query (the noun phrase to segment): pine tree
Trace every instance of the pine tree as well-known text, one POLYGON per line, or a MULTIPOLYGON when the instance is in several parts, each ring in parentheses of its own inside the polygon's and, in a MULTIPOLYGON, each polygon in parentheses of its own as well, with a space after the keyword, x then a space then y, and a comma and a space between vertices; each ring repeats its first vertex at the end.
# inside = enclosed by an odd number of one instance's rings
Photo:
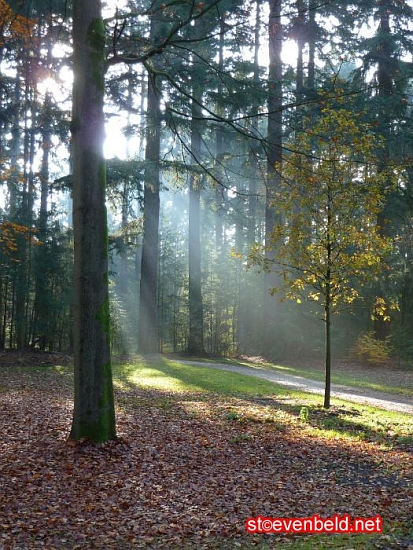
POLYGON ((101 0, 75 0, 73 12, 74 74, 72 134, 73 138, 73 181, 75 258, 74 271, 75 305, 74 317, 75 399, 71 437, 78 440, 86 437, 94 441, 107 441, 116 437, 114 402, 111 367, 108 280, 107 224, 105 204, 105 163, 103 155, 104 125, 103 109, 105 64, 105 30, 102 18, 101 0))

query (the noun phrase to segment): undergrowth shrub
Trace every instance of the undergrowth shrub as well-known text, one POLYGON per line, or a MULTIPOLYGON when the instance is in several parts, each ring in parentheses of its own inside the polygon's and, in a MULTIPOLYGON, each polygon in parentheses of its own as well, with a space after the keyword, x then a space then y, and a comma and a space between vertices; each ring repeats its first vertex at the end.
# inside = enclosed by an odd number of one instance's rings
POLYGON ((392 349, 389 343, 389 339, 381 340, 376 339, 373 332, 369 331, 359 336, 352 350, 352 355, 356 358, 364 363, 373 364, 383 364, 387 362, 390 356, 392 349))

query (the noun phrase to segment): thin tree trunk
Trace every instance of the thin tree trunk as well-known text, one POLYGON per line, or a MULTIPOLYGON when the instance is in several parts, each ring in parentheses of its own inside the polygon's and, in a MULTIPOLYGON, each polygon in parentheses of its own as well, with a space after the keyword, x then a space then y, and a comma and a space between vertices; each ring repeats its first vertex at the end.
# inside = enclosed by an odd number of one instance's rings
MULTIPOLYGON (((128 270, 128 238, 126 234, 127 226, 129 219, 130 193, 130 184, 126 179, 123 184, 121 214, 121 226, 123 235, 122 240, 122 249, 119 255, 119 292, 124 295, 127 294, 129 285, 128 270)), ((133 132, 132 129, 130 113, 133 111, 134 89, 134 81, 132 69, 129 67, 126 103, 128 113, 127 124, 125 130, 125 134, 127 139, 126 148, 126 158, 130 159, 130 138, 133 132)))
POLYGON ((40 350, 45 350, 47 339, 53 338, 50 333, 48 305, 49 300, 48 296, 46 278, 44 273, 45 265, 47 261, 47 250, 46 246, 47 232, 48 208, 49 180, 49 161, 51 145, 51 100, 50 95, 47 91, 44 103, 44 109, 42 119, 42 161, 40 173, 41 186, 40 205, 40 210, 38 226, 38 235, 41 245, 36 254, 36 289, 33 336, 35 342, 37 339, 40 350))
MULTIPOLYGON (((391 129, 391 116, 387 104, 391 97, 393 92, 392 64, 391 39, 390 15, 391 10, 387 8, 388 4, 387 0, 380 3, 379 12, 380 19, 379 34, 381 41, 378 47, 378 73, 379 95, 381 100, 379 113, 381 128, 384 135, 390 137, 391 129)), ((375 337, 379 340, 384 340, 390 335, 390 322, 384 319, 383 316, 375 315, 374 326, 375 337)), ((378 214, 377 222, 381 235, 385 235, 387 222, 384 212, 383 211, 378 214)), ((389 161, 390 154, 387 142, 383 156, 382 165, 386 166, 389 161)), ((387 305, 387 299, 383 294, 380 285, 377 285, 376 294, 387 305)), ((380 166, 379 170, 383 170, 380 166)))
POLYGON ((324 408, 330 408, 331 382, 331 318, 330 293, 329 282, 327 282, 328 287, 326 295, 325 310, 325 383, 324 404, 324 408))
POLYGON ((307 87, 309 91, 314 91, 315 87, 315 55, 316 49, 317 27, 315 19, 316 10, 317 6, 312 4, 310 0, 308 5, 309 15, 309 30, 308 34, 309 40, 308 70, 307 83, 307 87))
POLYGON ((324 408, 330 408, 331 379, 331 269, 332 255, 331 232, 332 232, 334 223, 332 211, 333 197, 332 192, 330 187, 328 187, 327 223, 326 232, 327 258, 326 257, 327 266, 325 282, 326 286, 324 307, 325 315, 325 385, 324 408))
POLYGON ((74 0, 73 7, 74 78, 72 131, 73 141, 74 252, 74 336, 75 398, 71 438, 78 440, 85 437, 97 443, 116 438, 114 402, 111 367, 108 283, 107 221, 105 203, 105 181, 106 171, 103 153, 104 131, 104 116, 103 111, 105 63, 105 31, 101 13, 102 7, 100 0, 74 0))
POLYGON ((298 104, 301 100, 303 91, 304 81, 303 51, 305 44, 305 37, 304 37, 306 21, 305 20, 305 5, 304 0, 297 0, 297 6, 296 37, 298 53, 297 56, 296 81, 296 95, 298 104))
MULTIPOLYGON (((25 71, 25 112, 23 148, 23 177, 24 181, 19 221, 29 229, 32 224, 33 188, 34 133, 34 129, 29 123, 29 116, 30 106, 33 100, 29 74, 29 66, 26 62, 25 71)), ((24 349, 28 343, 28 319, 27 310, 29 299, 29 283, 31 259, 31 251, 30 246, 26 239, 20 239, 19 250, 20 262, 18 270, 18 275, 16 291, 16 326, 17 348, 24 349)), ((31 114, 33 118, 33 111, 31 114)))

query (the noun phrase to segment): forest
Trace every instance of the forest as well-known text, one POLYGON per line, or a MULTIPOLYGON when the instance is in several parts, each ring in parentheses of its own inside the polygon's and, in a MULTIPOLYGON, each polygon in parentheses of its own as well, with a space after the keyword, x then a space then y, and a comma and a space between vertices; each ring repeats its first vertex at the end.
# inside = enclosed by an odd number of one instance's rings
POLYGON ((307 548, 412 549, 412 506, 413 216, 413 0, 107 0, 0 0, 0 549, 242 549, 307 548), (309 521, 323 523, 323 529, 290 529, 309 521), (336 521, 348 522, 347 529, 329 528, 336 521))
MULTIPOLYGON (((105 112, 111 349, 116 353, 187 352, 198 355, 261 355, 275 359, 323 354, 326 299, 333 315, 331 342, 335 353, 345 354, 358 343, 409 361, 413 352, 411 230, 412 215, 411 30, 412 6, 406 1, 353 2, 245 2, 218 0, 211 2, 108 2, 103 12, 106 31, 104 108, 105 112)), ((73 352, 73 151, 71 14, 66 2, 53 1, 1 2, 0 260, 0 349, 35 349, 73 352)))

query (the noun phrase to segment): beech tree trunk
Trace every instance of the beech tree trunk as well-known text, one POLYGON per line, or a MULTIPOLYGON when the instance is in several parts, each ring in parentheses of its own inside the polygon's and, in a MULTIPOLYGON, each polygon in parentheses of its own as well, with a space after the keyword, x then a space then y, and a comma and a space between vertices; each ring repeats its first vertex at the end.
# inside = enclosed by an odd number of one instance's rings
POLYGON ((73 9, 74 78, 72 131, 73 139, 74 258, 74 351, 75 373, 75 398, 73 420, 70 437, 77 440, 85 437, 98 443, 116 438, 114 403, 111 367, 108 284, 107 220, 105 202, 105 187, 106 171, 103 153, 104 131, 103 103, 104 99, 105 52, 105 29, 101 14, 101 0, 74 0, 73 9))

